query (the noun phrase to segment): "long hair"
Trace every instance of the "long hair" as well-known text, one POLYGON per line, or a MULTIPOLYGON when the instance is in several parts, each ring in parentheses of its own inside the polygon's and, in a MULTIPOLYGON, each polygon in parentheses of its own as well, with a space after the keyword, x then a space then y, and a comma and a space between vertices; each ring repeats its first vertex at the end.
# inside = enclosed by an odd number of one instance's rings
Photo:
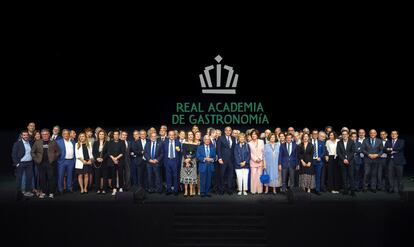
POLYGON ((89 145, 90 145, 88 141, 87 139, 86 141, 86 134, 85 132, 81 132, 78 137, 77 145, 77 149, 79 149, 82 145, 80 136, 83 135, 85 136, 85 142, 87 143, 85 143, 89 149, 89 145))

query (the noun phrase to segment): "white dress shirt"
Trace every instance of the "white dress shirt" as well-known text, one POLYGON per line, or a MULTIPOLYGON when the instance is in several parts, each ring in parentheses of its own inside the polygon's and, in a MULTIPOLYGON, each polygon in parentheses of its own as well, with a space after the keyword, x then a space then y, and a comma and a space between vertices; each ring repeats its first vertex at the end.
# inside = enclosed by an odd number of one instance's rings
POLYGON ((65 147, 66 151, 66 154, 65 159, 73 159, 74 157, 74 149, 73 151, 74 147, 73 144, 69 139, 68 141, 64 140, 65 147))

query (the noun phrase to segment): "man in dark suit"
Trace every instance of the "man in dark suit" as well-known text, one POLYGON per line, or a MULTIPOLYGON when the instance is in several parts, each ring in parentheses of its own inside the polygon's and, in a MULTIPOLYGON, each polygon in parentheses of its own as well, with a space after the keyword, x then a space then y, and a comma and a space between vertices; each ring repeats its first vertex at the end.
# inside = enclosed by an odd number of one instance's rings
POLYGON ((160 161, 163 160, 163 151, 162 144, 157 139, 157 135, 155 132, 151 132, 150 141, 146 143, 144 151, 144 156, 147 163, 148 187, 149 193, 159 192, 161 195, 162 191, 161 170, 160 165, 160 161))
POLYGON ((355 150, 355 143, 349 139, 349 134, 348 130, 343 130, 341 134, 342 138, 337 144, 337 153, 339 160, 341 169, 342 177, 342 182, 343 194, 346 195, 351 191, 351 196, 355 196, 355 185, 353 179, 353 166, 354 166, 353 162, 355 150))
POLYGON ((383 152, 383 147, 382 142, 377 136, 377 130, 373 129, 369 131, 370 138, 365 139, 362 145, 362 151, 364 155, 364 192, 366 192, 369 184, 369 178, 371 183, 370 185, 372 192, 376 193, 377 177, 378 164, 379 158, 383 152))
POLYGON ((389 172, 388 178, 389 176, 390 187, 389 192, 392 193, 395 191, 395 182, 397 182, 397 187, 399 194, 404 190, 402 181, 403 173, 403 169, 406 164, 406 161, 404 153, 405 145, 405 141, 398 138, 399 134, 395 129, 391 133, 391 140, 387 141, 385 149, 389 157, 389 162, 388 166, 389 172))
POLYGON ((282 171, 282 192, 286 192, 287 185, 288 181, 288 177, 289 175, 289 180, 291 185, 294 186, 295 170, 299 170, 299 166, 297 158, 297 144, 292 141, 293 137, 293 135, 289 133, 286 137, 286 142, 281 145, 280 147, 279 156, 279 167, 282 171))
POLYGON ((17 194, 17 200, 20 200, 22 197, 22 195, 29 197, 33 197, 34 194, 31 192, 33 188, 32 186, 33 170, 33 163, 31 155, 31 149, 32 145, 29 140, 29 134, 26 130, 21 132, 21 139, 14 143, 12 150, 12 157, 13 165, 16 169, 15 172, 16 176, 17 194), (26 176, 25 191, 23 195, 22 193, 21 188, 23 172, 25 172, 26 176))
POLYGON ((359 175, 361 170, 363 170, 363 161, 361 157, 362 151, 362 143, 358 141, 358 138, 357 133, 352 133, 351 135, 351 139, 355 144, 354 156, 353 163, 354 168, 353 172, 354 178, 354 187, 356 191, 361 191, 359 190, 363 188, 361 187, 360 186, 360 180, 361 182, 360 175, 359 175))
POLYGON ((131 186, 131 168, 130 149, 131 143, 127 140, 128 134, 126 131, 122 131, 121 134, 121 141, 124 142, 125 146, 124 161, 123 159, 124 165, 124 179, 125 177, 124 184, 125 184, 124 188, 127 190, 129 190, 131 186))
MULTIPOLYGON (((384 191, 389 189, 388 168, 388 154, 383 149, 383 152, 379 158, 378 170, 377 177, 377 189, 381 191, 384 190, 384 191)), ((388 133, 384 130, 383 129, 380 133, 380 137, 384 148, 385 148, 387 141, 388 133)))
POLYGON ((177 168, 179 161, 181 148, 180 150, 180 143, 175 137, 175 133, 172 129, 168 133, 168 139, 164 141, 163 145, 164 159, 164 163, 166 171, 166 181, 167 189, 166 194, 169 195, 172 193, 171 187, 174 186, 174 195, 178 196, 178 177, 177 168))
POLYGON ((131 142, 130 154, 131 160, 131 182, 132 186, 137 186, 142 188, 146 188, 145 183, 146 178, 145 177, 145 172, 146 164, 144 156, 144 152, 145 146, 148 140, 146 138, 146 130, 135 130, 133 134, 134 141, 131 142))
POLYGON ((233 167, 234 159, 234 152, 235 138, 231 136, 232 130, 228 125, 225 129, 225 135, 220 137, 217 142, 218 167, 220 171, 218 182, 218 186, 219 194, 223 195, 225 191, 230 195, 233 193, 233 175, 234 171, 233 167))
POLYGON ((315 193, 320 196, 321 186, 321 178, 323 166, 323 158, 325 155, 325 146, 323 142, 318 139, 318 134, 320 133, 316 129, 312 131, 312 139, 311 141, 314 147, 313 162, 312 161, 315 171, 315 185, 316 183, 315 189, 315 193))

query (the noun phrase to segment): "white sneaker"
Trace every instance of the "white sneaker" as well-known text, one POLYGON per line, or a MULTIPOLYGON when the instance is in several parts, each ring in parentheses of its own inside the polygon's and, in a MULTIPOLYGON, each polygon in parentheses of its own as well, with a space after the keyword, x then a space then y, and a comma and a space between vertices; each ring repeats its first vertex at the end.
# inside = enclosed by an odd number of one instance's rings
POLYGON ((115 196, 116 194, 116 189, 113 189, 112 196, 115 196))
POLYGON ((121 192, 122 194, 123 190, 122 187, 121 189, 120 187, 119 192, 121 192))
POLYGON ((244 196, 247 196, 248 194, 245 190, 243 193, 244 196))
POLYGON ((24 196, 28 197, 32 197, 35 195, 31 192, 26 192, 25 191, 24 196))
POLYGON ((238 195, 242 195, 242 192, 240 191, 239 190, 238 195))
POLYGON ((45 193, 40 193, 39 196, 40 199, 44 199, 46 195, 45 193))
POLYGON ((54 197, 54 195, 55 194, 51 193, 49 194, 49 198, 53 199, 54 197))

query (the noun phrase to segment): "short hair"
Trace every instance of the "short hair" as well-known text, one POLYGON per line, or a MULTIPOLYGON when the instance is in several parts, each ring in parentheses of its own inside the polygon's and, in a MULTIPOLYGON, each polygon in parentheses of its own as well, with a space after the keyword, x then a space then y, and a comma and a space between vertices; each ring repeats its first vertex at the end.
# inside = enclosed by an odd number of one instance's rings
POLYGON ((384 132, 384 133, 388 134, 386 130, 381 130, 380 133, 384 132))
POLYGON ((238 140, 240 140, 240 137, 242 137, 246 138, 246 134, 241 132, 241 133, 238 134, 237 139, 238 140))
POLYGON ((120 134, 120 132, 117 128, 116 130, 113 130, 112 133, 113 134, 117 133, 120 134))
POLYGON ((259 138, 259 131, 257 129, 253 129, 250 134, 251 136, 255 133, 259 138))
POLYGON ((345 133, 349 134, 349 131, 345 129, 344 130, 343 129, 341 133, 343 133, 341 134, 345 133))
POLYGON ((396 134, 399 135, 399 131, 397 130, 392 130, 391 133, 394 132, 398 133, 396 134))
POLYGON ((128 134, 128 132, 124 130, 123 131, 122 129, 121 134, 124 133, 128 134))
POLYGON ((23 130, 19 133, 22 135, 24 133, 29 133, 28 130, 23 130))
POLYGON ((289 137, 293 138, 293 135, 291 133, 287 133, 286 137, 291 136, 289 137))
POLYGON ((50 133, 49 129, 47 128, 43 128, 42 130, 41 128, 41 133, 46 132, 50 133))
POLYGON ((62 135, 65 131, 66 132, 70 133, 70 130, 68 129, 63 129, 62 131, 62 135))
POLYGON ((350 135, 352 138, 353 135, 357 136, 357 133, 356 132, 352 132, 350 135))
POLYGON ((85 133, 89 132, 93 132, 93 130, 89 127, 85 128, 84 131, 85 133))

